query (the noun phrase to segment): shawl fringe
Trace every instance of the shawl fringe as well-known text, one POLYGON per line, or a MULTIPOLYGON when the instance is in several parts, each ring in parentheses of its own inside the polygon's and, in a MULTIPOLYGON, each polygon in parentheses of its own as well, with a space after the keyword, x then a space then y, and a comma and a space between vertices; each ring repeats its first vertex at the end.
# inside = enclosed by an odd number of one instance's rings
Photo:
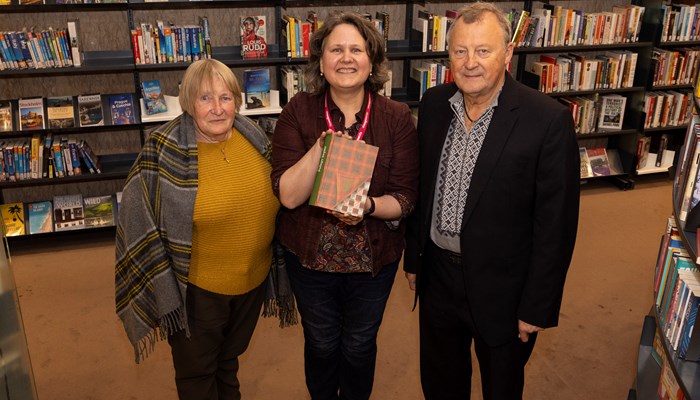
POLYGON ((273 260, 266 284, 266 292, 262 314, 263 317, 277 317, 279 320, 279 328, 289 327, 298 323, 295 301, 287 273, 284 258, 284 251, 278 243, 273 243, 273 260))

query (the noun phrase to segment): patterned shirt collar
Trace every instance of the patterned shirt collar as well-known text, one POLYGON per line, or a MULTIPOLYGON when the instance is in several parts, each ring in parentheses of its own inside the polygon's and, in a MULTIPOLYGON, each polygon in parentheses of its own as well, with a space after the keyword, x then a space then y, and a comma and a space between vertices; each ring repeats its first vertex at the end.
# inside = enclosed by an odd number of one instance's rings
MULTIPOLYGON (((464 98, 463 93, 458 89, 455 93, 448 101, 455 115, 462 125, 464 125, 465 113, 464 98)), ((498 100, 503 88, 503 84, 502 84, 497 95, 486 108, 482 114, 482 116, 487 113, 489 109, 494 108, 498 106, 498 100)), ((466 126, 463 127, 468 131, 466 126)))

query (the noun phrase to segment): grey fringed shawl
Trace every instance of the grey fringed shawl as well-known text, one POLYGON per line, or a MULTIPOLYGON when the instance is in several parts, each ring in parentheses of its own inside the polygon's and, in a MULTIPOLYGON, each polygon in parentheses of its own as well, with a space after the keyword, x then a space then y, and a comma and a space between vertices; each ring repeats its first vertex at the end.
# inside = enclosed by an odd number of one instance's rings
MULTIPOLYGON (((197 146, 193 119, 185 113, 151 133, 130 172, 123 190, 117 225, 115 283, 117 313, 123 322, 127 335, 135 350, 136 362, 144 360, 153 349, 157 340, 183 329, 190 335, 184 308, 192 241, 192 219, 198 184, 198 169, 197 146)), ((281 327, 296 324, 296 314, 281 249, 274 245, 272 265, 266 284, 267 290, 263 316, 279 316, 281 327)), ((234 126, 269 162, 271 145, 265 133, 249 118, 236 114, 234 126)))

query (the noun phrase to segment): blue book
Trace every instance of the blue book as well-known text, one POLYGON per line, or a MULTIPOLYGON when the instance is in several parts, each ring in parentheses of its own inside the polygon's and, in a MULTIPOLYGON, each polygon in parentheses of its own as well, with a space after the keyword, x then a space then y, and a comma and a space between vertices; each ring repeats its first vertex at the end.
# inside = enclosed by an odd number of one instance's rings
POLYGON ((251 69, 243 71, 245 95, 245 109, 251 109, 270 107, 270 71, 266 67, 261 69, 251 69))
POLYGON ((135 124, 135 119, 134 108, 132 96, 131 94, 115 94, 109 96, 109 108, 112 121, 112 125, 120 125, 135 124))
POLYGON ((49 232, 53 232, 53 210, 51 201, 43 201, 39 202, 27 203, 27 216, 29 220, 29 234, 33 234, 49 232))
POLYGON ((161 88, 160 81, 156 79, 156 80, 143 81, 141 85, 142 95, 144 102, 146 114, 151 115, 159 113, 167 112, 168 110, 161 88))

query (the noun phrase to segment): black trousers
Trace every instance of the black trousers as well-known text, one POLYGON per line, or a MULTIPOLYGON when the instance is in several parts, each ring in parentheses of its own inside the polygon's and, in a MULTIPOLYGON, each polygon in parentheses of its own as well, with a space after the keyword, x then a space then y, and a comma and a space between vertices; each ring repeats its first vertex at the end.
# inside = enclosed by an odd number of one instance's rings
POLYGON ((233 296, 213 293, 189 284, 187 291, 186 305, 191 336, 188 340, 184 331, 179 331, 168 338, 171 349, 176 375, 176 386, 180 400, 241 400, 240 385, 237 376, 239 366, 238 357, 247 349, 260 314, 265 292, 264 284, 245 294, 233 296))
POLYGON ((532 352, 537 334, 530 335, 529 342, 523 343, 514 333, 512 341, 497 347, 490 347, 482 340, 474 323, 468 304, 464 270, 460 263, 460 257, 440 249, 430 241, 426 250, 426 259, 421 276, 421 287, 419 308, 420 334, 420 361, 421 381, 424 394, 426 400, 464 400, 470 398, 472 369, 471 365, 471 346, 473 341, 481 375, 483 396, 484 400, 512 400, 521 399, 524 385, 524 368, 532 352))

